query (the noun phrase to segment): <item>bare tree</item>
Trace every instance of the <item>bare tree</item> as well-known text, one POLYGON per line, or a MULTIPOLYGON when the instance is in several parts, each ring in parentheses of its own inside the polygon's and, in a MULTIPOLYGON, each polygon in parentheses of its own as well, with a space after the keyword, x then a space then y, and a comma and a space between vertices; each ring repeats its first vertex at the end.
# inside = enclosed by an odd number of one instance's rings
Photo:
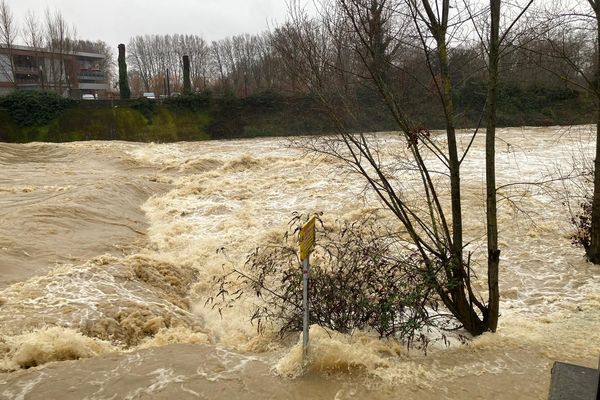
POLYGON ((596 264, 600 264, 600 1, 596 0, 588 0, 593 12, 596 36, 595 47, 595 59, 593 63, 595 65, 594 78, 590 86, 596 98, 597 109, 596 130, 596 152, 594 164, 594 190, 592 198, 592 211, 590 235, 590 246, 587 252, 587 256, 590 261, 596 264))
POLYGON ((60 94, 64 94, 65 87, 69 90, 74 78, 75 68, 73 64, 71 55, 74 49, 76 33, 74 28, 69 26, 63 15, 58 11, 51 12, 49 8, 45 11, 45 22, 46 47, 49 51, 50 55, 50 66, 49 70, 52 84, 56 91, 60 94))
POLYGON ((451 80, 448 53, 449 35, 453 34, 452 30, 457 29, 465 17, 458 12, 452 16, 449 0, 436 1, 433 7, 429 0, 423 0, 419 3, 415 0, 411 0, 409 4, 411 14, 415 22, 422 46, 426 49, 427 61, 444 113, 447 145, 447 153, 442 155, 448 169, 450 185, 452 229, 444 228, 449 232, 443 240, 448 243, 449 260, 446 269, 447 282, 441 285, 444 290, 439 290, 443 302, 470 333, 479 334, 490 329, 490 320, 497 321, 498 315, 490 315, 488 306, 479 301, 472 289, 470 267, 464 257, 463 229, 460 178, 460 169, 466 153, 459 157, 456 136, 455 113, 453 97, 453 84, 451 80), (435 54, 436 60, 428 55, 435 54), (433 66, 437 62, 437 69, 433 66))
POLYGON ((45 90, 44 69, 44 59, 42 53, 44 45, 44 40, 43 29, 38 17, 31 9, 26 16, 23 31, 23 35, 24 41, 27 46, 31 47, 34 53, 35 65, 38 69, 38 77, 41 89, 45 90))
POLYGON ((206 43, 201 37, 194 35, 175 35, 154 35, 136 36, 129 41, 129 49, 128 62, 131 67, 132 71, 137 71, 144 84, 146 91, 153 91, 159 93, 166 92, 166 85, 167 75, 171 86, 177 91, 181 91, 183 86, 183 66, 182 57, 187 54, 190 58, 190 79, 194 89, 207 87, 211 78, 210 52, 206 43))
POLYGON ((489 63, 487 105, 486 132, 486 208, 488 264, 489 313, 495 317, 490 319, 489 325, 490 331, 496 331, 499 313, 499 285, 498 281, 500 257, 500 250, 498 246, 498 234, 496 184, 495 161, 496 157, 495 150, 497 101, 498 85, 498 69, 500 53, 500 20, 501 0, 490 0, 490 32, 488 52, 489 63))
MULTIPOLYGON (((396 217, 409 237, 408 247, 419 255, 422 261, 421 273, 428 278, 441 301, 467 331, 474 335, 496 330, 498 318, 498 252, 494 195, 488 198, 487 203, 493 206, 488 224, 493 232, 489 244, 489 295, 487 303, 475 293, 472 282, 471 253, 465 254, 465 246, 461 198, 460 175, 461 166, 471 146, 459 152, 457 140, 450 44, 471 33, 465 32, 466 24, 473 19, 466 7, 451 7, 450 1, 408 0, 334 0, 322 3, 320 20, 311 19, 298 7, 292 7, 291 22, 274 32, 274 44, 287 66, 324 105, 337 125, 339 137, 310 142, 309 148, 340 159, 361 175, 383 203, 396 217), (351 121, 360 118, 360 107, 352 106, 351 99, 357 88, 370 88, 378 93, 385 104, 406 141, 408 150, 397 167, 390 164, 366 134, 352 133, 351 121), (424 75, 411 77, 426 95, 433 93, 438 100, 445 124, 445 143, 431 133, 412 117, 397 78, 405 75, 414 59, 427 66, 429 82, 424 75), (394 176, 399 167, 416 171, 420 181, 419 195, 426 201, 418 205, 406 194, 411 191, 394 176), (444 206, 446 184, 449 188, 450 213, 444 206)), ((489 52, 491 67, 488 71, 491 79, 497 80, 498 41, 499 9, 496 1, 493 11, 484 10, 493 25, 486 48, 495 47, 489 52)), ((488 109, 489 140, 494 140, 495 107, 488 109)), ((490 166, 488 187, 495 193, 493 161, 493 147, 490 147, 490 166)), ((478 132, 477 128, 472 131, 470 144, 478 132)), ((488 95, 494 97, 494 89, 490 89, 488 95)))
POLYGON ((211 44, 211 54, 213 58, 213 64, 218 74, 220 81, 220 85, 225 88, 226 84, 226 72, 224 62, 224 58, 222 54, 219 42, 213 41, 211 44))
POLYGON ((131 69, 136 71, 143 83, 144 89, 146 92, 150 91, 150 82, 152 74, 150 66, 149 55, 148 53, 149 49, 145 41, 142 37, 138 36, 131 39, 128 46, 129 50, 128 59, 129 57, 128 64, 132 67, 131 69))
POLYGON ((533 46, 526 47, 535 62, 543 69, 567 84, 585 91, 591 95, 595 102, 596 114, 596 154, 594 164, 594 188, 591 200, 591 218, 589 243, 585 247, 587 260, 600 265, 600 2, 596 0, 581 0, 575 3, 556 3, 553 8, 545 10, 544 21, 539 24, 537 35, 545 46, 542 50, 533 46))
MULTIPOLYGON (((444 304, 469 332, 476 335, 488 329, 488 309, 472 292, 470 266, 463 256, 463 235, 460 184, 460 170, 461 158, 458 154, 448 59, 447 38, 449 3, 440 4, 441 15, 436 15, 428 1, 403 3, 390 0, 338 0, 325 16, 325 32, 346 32, 351 36, 347 42, 362 64, 364 84, 370 82, 383 98, 406 140, 411 160, 406 162, 418 172, 427 206, 423 208, 410 202, 406 197, 403 189, 389 172, 374 144, 363 134, 351 134, 340 115, 333 110, 340 135, 340 144, 328 143, 316 149, 341 159, 364 177, 386 207, 392 211, 408 234, 412 245, 422 260, 422 274, 428 275, 433 287, 444 304), (394 65, 390 63, 392 49, 400 47, 394 43, 416 40, 422 44, 436 89, 443 106, 446 123, 447 148, 443 149, 428 133, 413 122, 393 91, 389 78, 394 71, 394 65), (439 192, 439 181, 433 175, 427 154, 441 162, 449 178, 451 207, 451 220, 444 209, 439 192), (409 26, 414 26, 413 37, 402 37, 409 26)), ((293 61, 311 72, 303 75, 311 88, 328 104, 328 99, 322 89, 329 87, 325 72, 335 66, 334 46, 323 47, 324 43, 331 43, 331 39, 324 42, 301 12, 296 12, 294 25, 304 30, 295 31, 290 41, 301 51, 303 62, 293 61)))
POLYGON ((483 25, 489 28, 487 34, 477 26, 476 14, 465 0, 465 6, 474 25, 483 48, 487 54, 488 66, 488 74, 486 110, 486 220, 488 257, 487 258, 488 269, 487 273, 489 294, 488 299, 489 317, 489 327, 490 331, 496 331, 498 321, 500 296, 498 283, 499 279, 500 250, 498 244, 497 197, 497 190, 495 169, 496 149, 495 151, 497 115, 497 104, 499 80, 499 68, 502 50, 510 47, 513 43, 504 43, 509 37, 514 26, 533 3, 533 0, 529 0, 522 6, 512 5, 518 14, 512 18, 508 18, 508 22, 501 33, 501 10, 502 0, 489 0, 489 19, 485 17, 483 25))
POLYGON ((243 34, 214 41, 209 45, 201 37, 193 35, 156 35, 136 36, 129 41, 129 65, 138 72, 148 90, 161 91, 160 85, 167 73, 175 89, 182 90, 183 82, 183 55, 190 55, 190 76, 193 89, 206 89, 212 86, 219 91, 230 92, 238 96, 248 96, 258 92, 269 90, 276 86, 285 87, 287 75, 277 59, 272 44, 272 36, 268 33, 254 35, 243 34))
POLYGON ((17 85, 17 74, 14 56, 14 47, 18 34, 18 28, 15 23, 13 14, 6 1, 7 0, 2 0, 0 3, 0 40, 5 48, 6 50, 6 57, 0 57, 0 68, 5 77, 16 87, 17 85))

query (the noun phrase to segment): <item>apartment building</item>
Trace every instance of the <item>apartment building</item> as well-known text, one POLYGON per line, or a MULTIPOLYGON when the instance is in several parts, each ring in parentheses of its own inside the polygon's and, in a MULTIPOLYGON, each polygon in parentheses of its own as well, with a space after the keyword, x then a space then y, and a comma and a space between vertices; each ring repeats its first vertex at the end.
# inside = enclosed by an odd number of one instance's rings
POLYGON ((66 97, 80 98, 85 94, 93 94, 100 98, 105 97, 110 88, 107 71, 103 70, 105 56, 101 54, 82 52, 73 52, 65 53, 43 49, 39 49, 23 46, 14 46, 10 49, 5 46, 0 45, 0 95, 5 95, 17 89, 22 90, 45 90, 54 91, 66 97))

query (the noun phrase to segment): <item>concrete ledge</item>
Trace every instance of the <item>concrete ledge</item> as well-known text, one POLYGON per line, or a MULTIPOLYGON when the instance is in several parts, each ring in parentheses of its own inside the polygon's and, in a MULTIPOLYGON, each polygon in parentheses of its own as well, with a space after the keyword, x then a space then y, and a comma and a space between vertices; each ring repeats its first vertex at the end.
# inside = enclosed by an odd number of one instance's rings
POLYGON ((555 362, 551 371, 552 376, 551 380, 549 400, 598 400, 599 371, 597 369, 589 368, 571 364, 559 362, 555 362))

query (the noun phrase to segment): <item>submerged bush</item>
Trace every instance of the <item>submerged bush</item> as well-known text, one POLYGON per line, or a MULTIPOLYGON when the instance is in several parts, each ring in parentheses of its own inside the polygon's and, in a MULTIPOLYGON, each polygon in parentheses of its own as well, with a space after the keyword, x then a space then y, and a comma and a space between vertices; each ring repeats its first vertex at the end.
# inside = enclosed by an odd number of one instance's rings
POLYGON ((579 204, 580 208, 571 218, 571 222, 575 228, 575 232, 571 236, 571 242, 573 245, 582 247, 588 255, 592 241, 591 234, 592 236, 592 199, 591 196, 579 204))
POLYGON ((587 255, 591 246, 591 232, 592 210, 592 194, 594 172, 593 171, 593 164, 588 160, 584 160, 584 165, 579 177, 579 181, 577 186, 578 190, 578 194, 583 199, 579 204, 579 208, 571 217, 571 222, 575 230, 570 238, 573 245, 583 247, 587 255))
MULTIPOLYGON (((339 222, 331 229, 323 229, 319 231, 310 273, 309 296, 311 323, 343 333, 352 333, 355 329, 376 331, 382 337, 396 336, 410 345, 416 342, 426 346, 428 341, 427 328, 435 326, 443 328, 449 319, 437 312, 437 296, 429 282, 424 279, 423 266, 419 257, 406 249, 398 238, 388 235, 382 235, 374 219, 369 218, 353 223, 339 222)), ((275 327, 282 336, 302 329, 302 273, 297 252, 297 243, 293 238, 295 230, 290 229, 280 241, 273 241, 249 254, 244 269, 230 269, 214 280, 216 294, 206 302, 220 311, 252 296, 258 300, 251 319, 260 331, 267 325, 275 327)))
POLYGON ((575 228, 575 232, 571 236, 571 240, 573 244, 584 248, 586 254, 589 252, 591 244, 591 224, 592 204, 592 200, 590 197, 580 204, 580 210, 572 217, 571 221, 575 228))

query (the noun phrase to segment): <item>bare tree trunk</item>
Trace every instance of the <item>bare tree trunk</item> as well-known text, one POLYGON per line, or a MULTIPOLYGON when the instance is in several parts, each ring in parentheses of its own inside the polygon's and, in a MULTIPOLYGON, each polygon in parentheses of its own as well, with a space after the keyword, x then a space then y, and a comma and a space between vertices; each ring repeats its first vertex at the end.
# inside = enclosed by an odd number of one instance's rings
POLYGON ((119 81, 118 79, 120 98, 123 99, 129 99, 131 96, 131 92, 129 86, 127 67, 126 60, 126 50, 124 44, 118 44, 118 59, 119 77, 119 81))
POLYGON ((489 52, 489 72, 487 110, 486 133, 486 189, 488 265, 488 327, 493 333, 497 330, 499 311, 499 270, 500 252, 498 245, 497 205, 496 192, 495 163, 495 138, 498 80, 499 48, 499 29, 501 0, 490 0, 490 6, 491 26, 489 52))
POLYGON ((42 90, 45 90, 44 73, 44 58, 41 53, 43 42, 43 37, 42 28, 36 15, 31 11, 29 11, 25 20, 25 26, 23 32, 23 37, 26 45, 33 48, 35 60, 35 67, 39 70, 37 71, 38 77, 38 81, 42 90))
POLYGON ((186 94, 191 94, 192 92, 191 82, 190 77, 190 60, 188 55, 184 55, 183 58, 183 93, 186 94))
POLYGON ((461 323, 467 331, 473 335, 478 335, 488 330, 486 323, 486 309, 482 306, 483 319, 478 315, 473 305, 473 299, 471 284, 469 280, 469 265, 464 265, 463 252, 463 230, 460 179, 460 161, 458 155, 452 87, 452 82, 450 78, 448 52, 446 38, 450 8, 449 0, 442 0, 441 17, 438 19, 428 0, 421 0, 429 20, 428 28, 435 39, 437 47, 436 51, 439 63, 441 86, 438 91, 444 112, 448 147, 448 165, 450 176, 452 227, 452 240, 451 244, 449 280, 447 286, 448 298, 443 297, 444 303, 461 323))
POLYGON ((311 93, 315 93, 330 113, 340 133, 340 142, 325 146, 324 153, 339 157, 366 178, 372 188, 403 225, 423 260, 426 275, 445 306, 470 334, 476 335, 497 329, 499 305, 499 260, 495 171, 495 135, 500 43, 528 7, 524 7, 500 39, 500 0, 490 0, 491 16, 489 75, 487 114, 486 160, 488 252, 488 305, 479 300, 472 283, 470 257, 465 255, 461 195, 460 167, 470 147, 459 154, 452 84, 458 79, 452 74, 448 43, 456 39, 450 0, 411 0, 406 3, 382 0, 336 0, 331 3, 322 22, 311 20, 300 10, 291 8, 293 23, 282 27, 274 35, 274 44, 291 76, 297 76, 311 93), (347 91, 335 94, 336 80, 329 75, 341 74, 341 82, 368 87, 373 84, 407 140, 415 165, 421 175, 425 199, 428 207, 416 210, 388 179, 382 164, 363 135, 350 133, 339 106, 352 107, 343 101, 347 91), (443 109, 446 132, 446 146, 439 147, 411 120, 407 105, 399 93, 395 73, 403 71, 395 66, 413 60, 395 49, 412 40, 420 41, 419 56, 426 61, 429 75, 443 109), (436 155, 445 165, 444 175, 449 174, 451 219, 438 197, 437 180, 432 179, 427 160, 421 153, 422 149, 436 155), (343 48, 351 49, 356 58, 344 61, 343 48), (351 156, 341 154, 337 146, 345 146, 351 156), (357 67, 343 65, 351 61, 358 61, 357 67), (406 38, 397 32, 408 32, 406 38), (346 81, 345 72, 352 81, 346 81))
POLYGON ((458 267, 462 263, 463 243, 462 211, 461 204, 460 175, 460 165, 458 156, 454 117, 454 109, 452 95, 452 87, 449 75, 448 54, 444 36, 438 39, 438 55, 440 63, 442 84, 442 99, 445 116, 447 137, 450 175, 452 215, 453 235, 453 262, 458 267))
POLYGON ((225 75, 223 64, 223 61, 219 42, 213 41, 212 44, 212 51, 214 59, 214 61, 218 70, 219 76, 221 83, 222 87, 225 87, 226 80, 225 75))
POLYGON ((596 151, 594 165, 594 190, 592 202, 592 216, 590 238, 590 246, 587 253, 588 259, 595 264, 600 264, 600 5, 598 1, 590 0, 590 3, 595 12, 597 36, 596 47, 596 55, 597 55, 595 76, 596 80, 595 85, 595 91, 597 106, 597 121, 596 125, 597 129, 596 138, 596 151))
POLYGON ((57 86, 57 79, 60 79, 57 75, 56 54, 57 49, 56 36, 56 28, 53 17, 51 13, 49 8, 47 8, 44 15, 45 19, 45 24, 46 46, 49 52, 48 56, 50 65, 48 84, 49 87, 53 87, 53 91, 58 91, 57 86))

